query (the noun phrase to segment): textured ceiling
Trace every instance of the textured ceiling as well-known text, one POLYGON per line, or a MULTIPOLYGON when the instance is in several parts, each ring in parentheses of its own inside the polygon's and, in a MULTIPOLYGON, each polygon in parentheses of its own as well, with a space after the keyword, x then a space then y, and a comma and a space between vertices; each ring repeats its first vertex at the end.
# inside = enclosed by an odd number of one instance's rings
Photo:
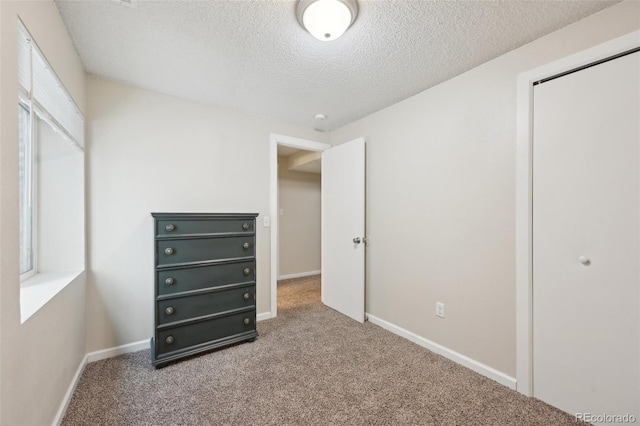
POLYGON ((301 28, 295 17, 295 2, 283 0, 138 1, 134 8, 109 0, 55 1, 88 73, 144 88, 181 97, 215 104, 323 130, 332 130, 402 100, 531 41, 609 6, 620 0, 594 1, 529 1, 359 0, 359 16, 353 25, 340 39, 330 42, 318 41, 301 28), (327 114, 327 120, 318 121, 314 118, 317 113, 327 114))

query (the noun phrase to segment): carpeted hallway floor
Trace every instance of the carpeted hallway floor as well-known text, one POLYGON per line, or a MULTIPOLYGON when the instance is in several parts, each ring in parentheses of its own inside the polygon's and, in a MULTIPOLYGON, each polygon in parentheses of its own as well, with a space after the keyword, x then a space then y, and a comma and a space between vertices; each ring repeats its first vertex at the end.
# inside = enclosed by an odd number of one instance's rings
POLYGON ((574 418, 537 400, 526 397, 370 323, 359 324, 321 304, 319 276, 279 282, 279 314, 277 318, 257 324, 260 336, 255 342, 238 345, 181 361, 156 371, 151 365, 149 349, 89 364, 85 369, 62 425, 405 425, 576 425, 574 418))

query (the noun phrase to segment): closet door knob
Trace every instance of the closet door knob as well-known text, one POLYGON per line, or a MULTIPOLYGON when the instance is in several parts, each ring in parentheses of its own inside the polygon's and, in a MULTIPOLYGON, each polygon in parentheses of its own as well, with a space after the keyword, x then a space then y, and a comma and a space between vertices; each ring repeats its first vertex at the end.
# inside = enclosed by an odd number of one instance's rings
POLYGON ((165 254, 170 255, 172 255, 174 253, 174 249, 170 247, 169 247, 164 250, 165 254))
POLYGON ((166 225, 165 229, 167 230, 165 231, 171 232, 175 230, 175 225, 173 224, 168 224, 169 225, 166 225))
POLYGON ((166 279, 165 282, 166 285, 173 285, 175 281, 174 278, 170 277, 166 279))
POLYGON ((250 244, 247 242, 246 241, 243 245, 243 250, 244 248, 246 250, 250 248, 250 244))
POLYGON ((249 228, 249 224, 245 222, 242 226, 243 230, 248 230, 249 228))
POLYGON ((243 299, 245 300, 249 300, 250 296, 249 292, 245 292, 243 295, 243 299))
POLYGON ((168 315, 172 315, 174 312, 174 308, 172 307, 168 307, 165 309, 165 313, 168 315))
POLYGON ((251 269, 249 268, 244 268, 243 270, 243 274, 246 276, 250 274, 251 273, 251 269))
POLYGON ((248 318, 244 318, 243 322, 245 326, 246 325, 249 325, 251 322, 252 321, 248 318))
POLYGON ((168 336, 165 340, 165 341, 167 344, 171 344, 175 341, 174 340, 173 336, 168 336))

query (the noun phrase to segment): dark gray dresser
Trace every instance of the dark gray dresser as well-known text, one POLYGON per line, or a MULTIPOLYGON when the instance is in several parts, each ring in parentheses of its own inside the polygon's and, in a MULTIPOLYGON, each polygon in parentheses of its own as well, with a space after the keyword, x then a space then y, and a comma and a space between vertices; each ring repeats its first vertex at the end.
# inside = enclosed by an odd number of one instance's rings
POLYGON ((151 213, 154 218, 155 247, 155 331, 151 343, 152 363, 157 367, 162 367, 168 362, 226 345, 256 339, 256 282, 255 235, 257 214, 239 213, 230 214, 210 213, 151 213))

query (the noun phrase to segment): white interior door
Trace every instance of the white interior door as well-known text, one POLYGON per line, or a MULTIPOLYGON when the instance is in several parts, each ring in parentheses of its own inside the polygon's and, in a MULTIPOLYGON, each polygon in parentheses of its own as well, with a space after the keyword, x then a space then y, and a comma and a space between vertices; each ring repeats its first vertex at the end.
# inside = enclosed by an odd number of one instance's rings
POLYGON ((322 158, 322 244, 322 303, 360 322, 364 322, 365 298, 365 140, 361 138, 324 151, 322 158))
POLYGON ((640 53, 634 53, 534 86, 533 164, 533 384, 534 396, 571 414, 584 413, 618 415, 630 414, 640 419, 640 316, 640 171, 640 53))

